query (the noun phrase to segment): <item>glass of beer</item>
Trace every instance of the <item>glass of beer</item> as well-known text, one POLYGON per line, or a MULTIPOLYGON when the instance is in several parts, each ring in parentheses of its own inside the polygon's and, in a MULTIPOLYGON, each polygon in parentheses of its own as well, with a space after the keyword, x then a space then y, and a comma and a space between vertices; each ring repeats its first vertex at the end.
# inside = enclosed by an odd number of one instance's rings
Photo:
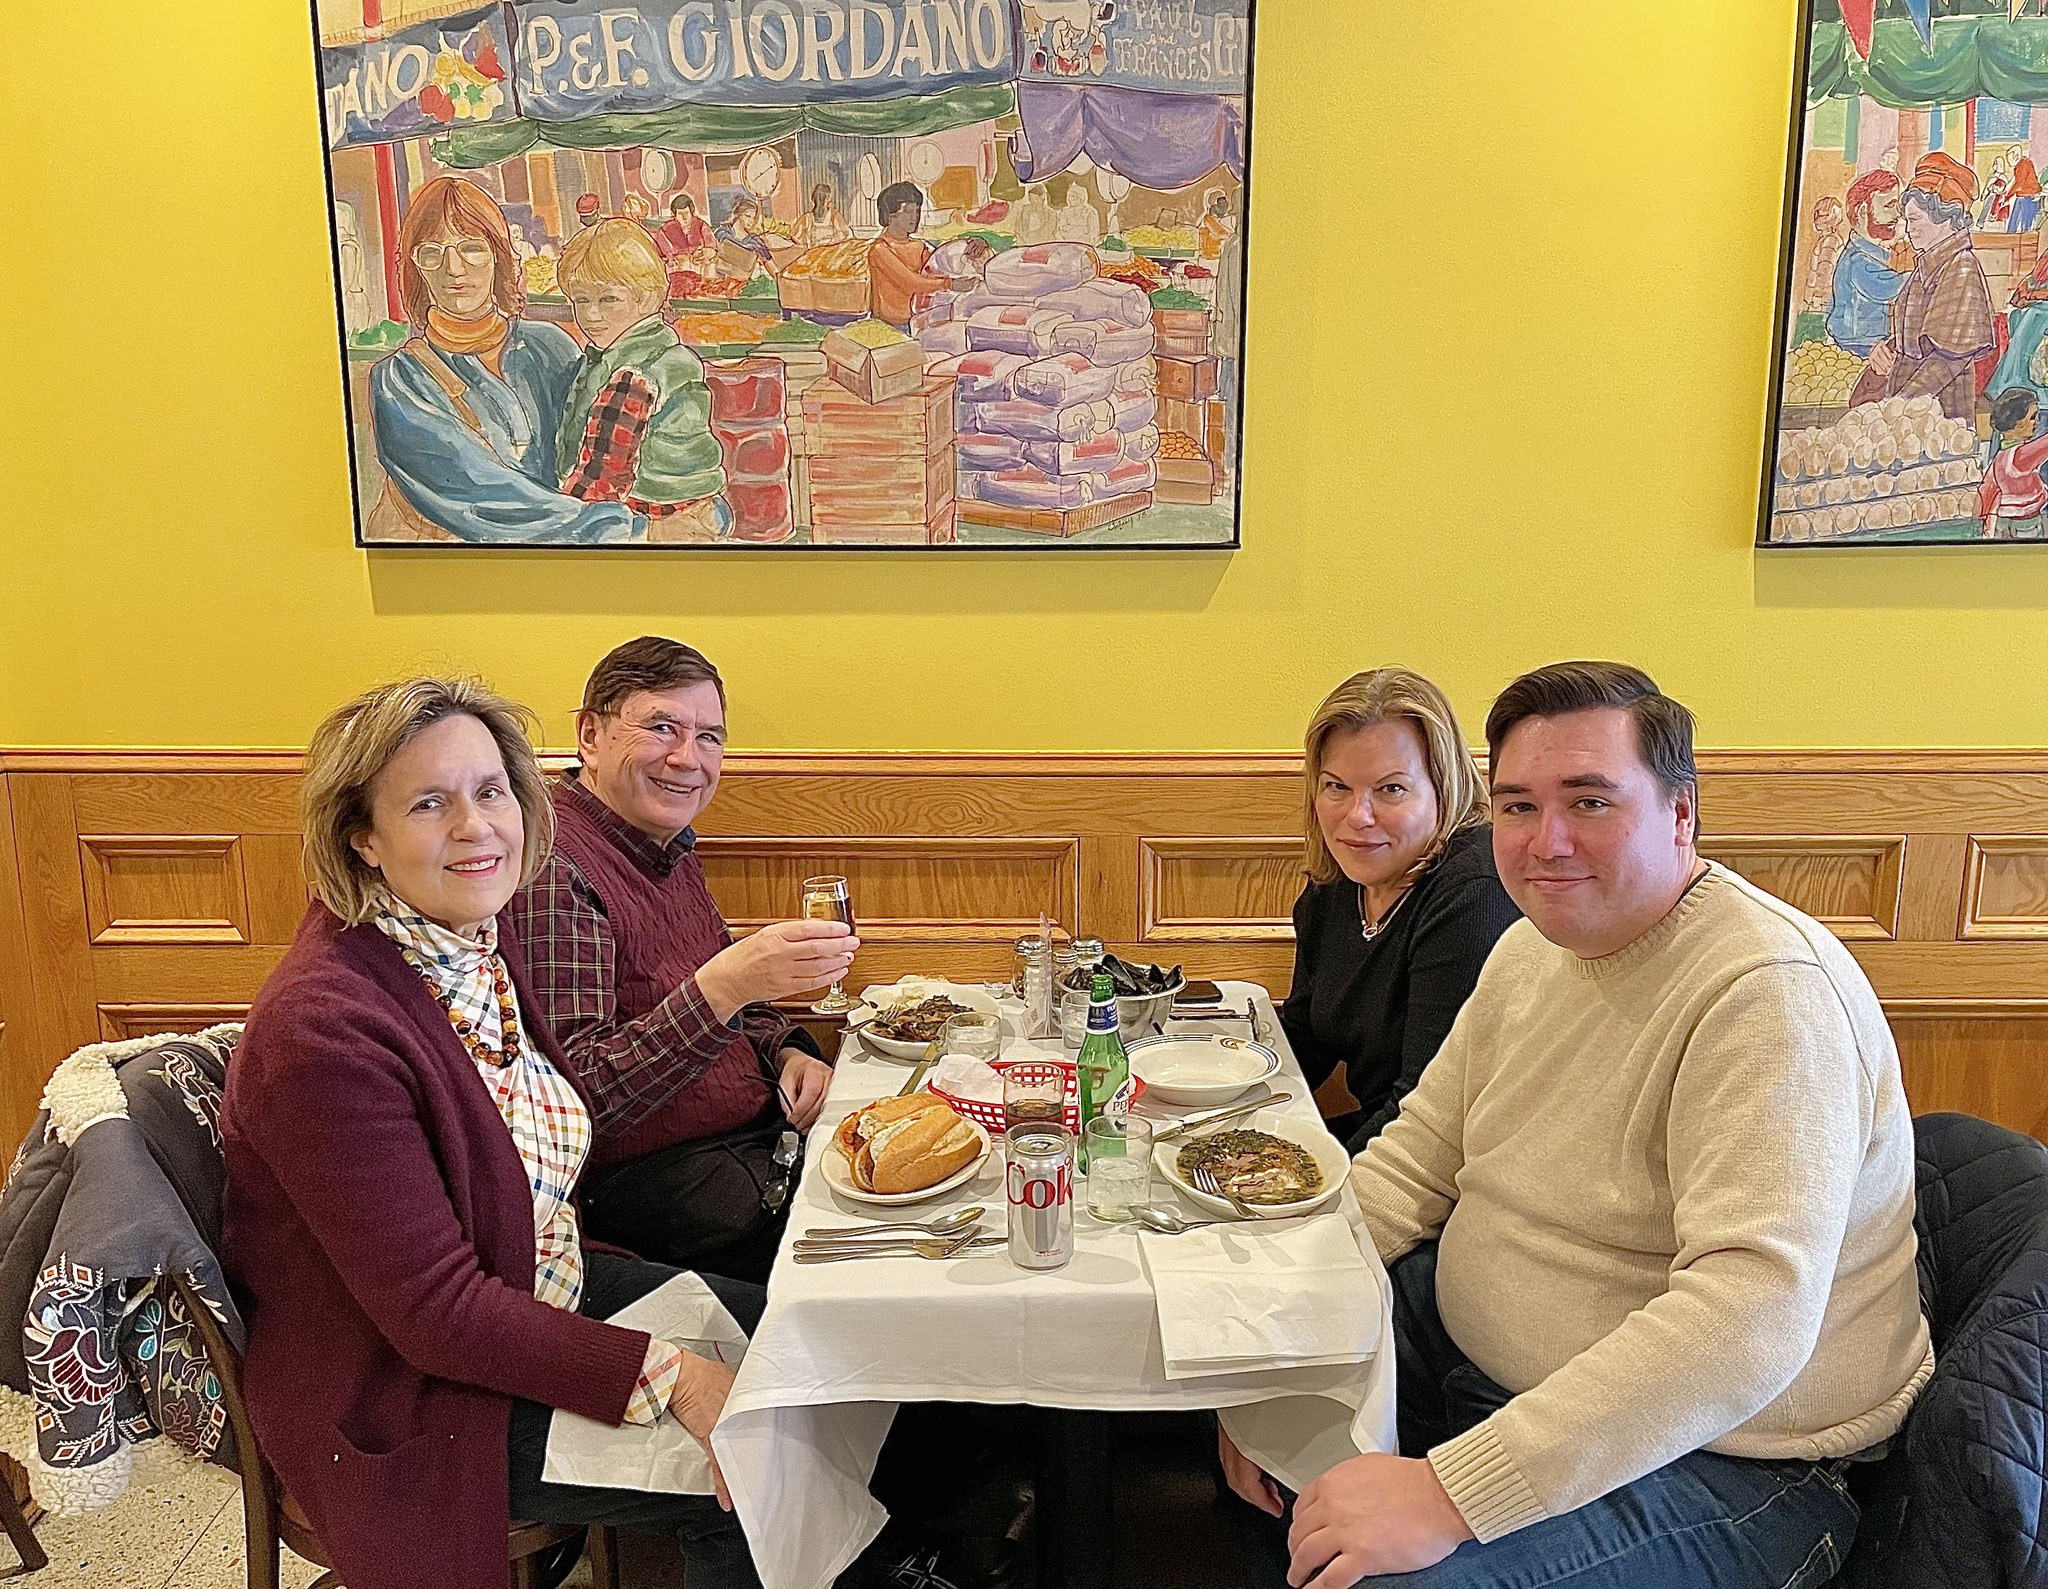
MULTIPOLYGON (((850 930, 856 926, 845 876, 828 875, 808 878, 801 883, 801 915, 806 919, 843 922, 850 930)), ((840 979, 835 978, 827 994, 811 1006, 812 1013, 822 1015, 843 1014, 855 1008, 858 1002, 843 991, 840 979)))

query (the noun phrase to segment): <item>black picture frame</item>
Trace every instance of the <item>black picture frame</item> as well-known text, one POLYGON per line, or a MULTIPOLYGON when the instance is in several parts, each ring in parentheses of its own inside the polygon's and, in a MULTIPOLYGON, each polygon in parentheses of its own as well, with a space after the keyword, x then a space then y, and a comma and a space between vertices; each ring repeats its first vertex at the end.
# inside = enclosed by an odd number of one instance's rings
MULTIPOLYGON (((1130 553, 1192 555, 1232 554, 1243 546, 1246 349, 1249 345, 1251 240, 1258 0, 1243 0, 1243 175, 1236 192, 1237 218, 1233 242, 1241 257, 1237 347, 1230 361, 1230 426, 1225 447, 1233 463, 1228 472, 1227 497, 1220 492, 1211 505, 1228 509, 1228 535, 1217 539, 1099 539, 1084 531, 1073 537, 1047 535, 1026 540, 982 541, 964 539, 945 545, 898 542, 816 544, 793 539, 779 542, 656 543, 618 540, 576 546, 557 540, 425 540, 409 542, 370 538, 365 530, 370 508, 357 438, 367 429, 366 405, 352 376, 352 363, 362 363, 360 350, 351 349, 337 181, 324 101, 318 0, 308 2, 316 69, 316 123, 321 135, 323 184, 328 206, 329 261, 341 375, 344 445, 348 460, 351 532, 356 549, 381 555, 514 553, 522 556, 600 553, 684 553, 731 557, 794 554, 883 554, 898 555, 1130 553)), ((475 11, 503 10, 509 22, 534 0, 479 5, 475 11)), ((1014 18, 1022 9, 1022 0, 1005 0, 1014 18)), ((1112 16, 1117 7, 1104 4, 1100 10, 1112 16)))
MULTIPOLYGON (((1805 433, 1801 453, 1817 452, 1811 433, 1839 424, 1853 410, 1878 400, 1862 382, 1869 365, 1852 349, 1836 345, 1832 325, 1824 334, 1825 345, 1836 350, 1835 370, 1847 371, 1851 359, 1862 364, 1845 396, 1838 381, 1823 394, 1835 402, 1789 403, 1794 349, 1811 340, 1812 325, 1800 323, 1816 313, 1802 297, 1801 267, 1811 265, 1813 201, 1842 196, 1828 187, 1806 192, 1815 151, 1809 147, 1813 116, 1807 103, 1819 46, 1839 52, 1849 40, 1845 25, 1835 16, 1817 18, 1816 0, 1800 0, 1788 123, 1778 265, 1767 378, 1766 417, 1754 545, 1761 552, 1924 550, 1931 547, 2048 545, 2047 538, 1986 538, 1974 502, 1984 469, 1996 450, 1996 436, 1989 434, 1988 407, 1993 391, 1979 390, 1968 415, 1941 410, 1941 425, 1924 412, 1929 399, 1922 394, 1916 423, 1925 428, 1924 453, 1865 468, 1852 461, 1846 473, 1801 474, 1809 458, 1795 454, 1791 443, 1805 433), (1934 512, 1931 520, 1870 524, 1878 515, 1896 516, 1903 501, 1918 507, 1925 500, 1934 512), (1967 427, 1969 452, 1963 455, 1960 426, 1967 427), (1936 468, 1943 476, 1930 486, 1925 476, 1936 468), (1873 495, 1884 478, 1885 497, 1873 495)), ((1822 66, 1842 60, 1846 79, 1862 84, 1851 125, 1861 125, 1867 105, 1889 113, 1927 114, 1927 106, 1887 105, 1866 92, 1882 80, 1891 98, 1900 98, 1895 85, 1910 78, 1917 51, 1926 51, 1902 0, 1877 0, 1871 55, 1821 54, 1822 66)), ((2001 0, 1936 0, 1929 28, 1945 49, 1948 29, 1983 25, 2048 29, 2048 19, 2032 15, 2015 22, 2001 0)), ((2006 259, 2027 261, 2024 269, 2001 268, 1987 275, 1987 293, 1994 322, 2005 320, 2011 283, 2022 279, 2040 255, 2015 241, 2006 259)), ((1938 149, 1953 158, 1960 153, 1978 185, 1970 207, 1983 200, 1982 160, 1976 135, 1977 98, 1968 99, 1962 149, 1938 149)), ((1978 250, 1993 239, 2019 239, 2024 233, 1979 231, 1972 225, 1970 253, 1981 272, 1978 250)), ((1902 194, 1924 149, 1909 158, 1901 138, 1896 173, 1902 194)), ((2048 81, 2040 98, 2025 101, 2033 120, 2048 118, 2048 81)), ((2014 159, 2033 133, 2004 143, 1999 158, 2014 159)), ((1927 142, 1945 143, 1940 130, 1929 123, 1927 142)), ((1844 218, 1842 247, 1854 231, 1844 218)), ((1999 534, 2003 537, 2013 521, 1999 519, 1999 534)), ((2001 334, 1995 352, 2002 356, 2007 345, 2001 334)), ((1871 174, 1866 170, 1859 150, 1858 175, 1871 174)), ((1927 105, 1954 105, 1953 101, 1930 100, 1927 105)))

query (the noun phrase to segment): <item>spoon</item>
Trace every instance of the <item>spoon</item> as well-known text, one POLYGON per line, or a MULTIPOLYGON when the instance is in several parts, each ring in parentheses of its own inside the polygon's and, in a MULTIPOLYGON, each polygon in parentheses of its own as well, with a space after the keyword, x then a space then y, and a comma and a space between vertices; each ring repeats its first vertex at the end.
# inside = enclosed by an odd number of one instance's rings
POLYGON ((977 1204, 925 1222, 893 1222, 854 1226, 815 1227, 804 1230, 805 1237, 850 1236, 893 1230, 911 1230, 934 1236, 954 1234, 974 1224, 987 1210, 977 1204))
POLYGON ((1165 1234, 1178 1234, 1197 1229, 1237 1222, 1225 1220, 1190 1221, 1176 1210, 1158 1205, 1132 1205, 1132 1216, 1150 1229, 1165 1234))

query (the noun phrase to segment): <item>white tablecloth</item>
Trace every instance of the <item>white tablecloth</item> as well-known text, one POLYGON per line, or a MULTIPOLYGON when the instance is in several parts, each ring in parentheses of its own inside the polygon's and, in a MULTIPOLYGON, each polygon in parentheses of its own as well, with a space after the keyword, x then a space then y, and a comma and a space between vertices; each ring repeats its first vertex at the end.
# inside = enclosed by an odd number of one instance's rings
MULTIPOLYGON (((821 1159, 846 1112, 902 1087, 907 1067, 847 1053, 840 1063, 812 1142, 766 1308, 713 1441, 765 1589, 825 1589, 879 1531, 886 1515, 866 1489, 898 1402, 937 1400, 1113 1410, 1219 1409, 1234 1441, 1268 1471, 1296 1490, 1336 1463, 1364 1451, 1395 1449, 1391 1290, 1346 1186, 1340 1204, 1353 1227, 1381 1298, 1376 1351, 1359 1363, 1170 1380, 1165 1376, 1154 1296, 1132 1228, 1094 1221, 1077 1196, 1075 1258, 1061 1270, 1034 1273, 1015 1267, 1002 1247, 943 1262, 910 1258, 808 1266, 789 1264, 787 1243, 809 1226, 889 1218, 929 1218, 976 1202, 988 1208, 984 1228, 1006 1228, 1000 1144, 971 1185, 898 1214, 841 1199, 821 1179, 821 1159)), ((1267 1116, 1320 1122, 1264 990, 1226 982, 1233 1003, 1256 997, 1262 1040, 1280 1052, 1291 1102, 1267 1116)), ((1155 1175, 1154 1201, 1174 1201, 1172 1187, 1155 1175)), ((1003 1057, 1020 1057, 1034 1046, 1011 1044, 1003 1057)), ((1146 1108, 1155 1117, 1191 1112, 1146 1108)), ((1183 1202, 1191 1217, 1213 1217, 1183 1202)))

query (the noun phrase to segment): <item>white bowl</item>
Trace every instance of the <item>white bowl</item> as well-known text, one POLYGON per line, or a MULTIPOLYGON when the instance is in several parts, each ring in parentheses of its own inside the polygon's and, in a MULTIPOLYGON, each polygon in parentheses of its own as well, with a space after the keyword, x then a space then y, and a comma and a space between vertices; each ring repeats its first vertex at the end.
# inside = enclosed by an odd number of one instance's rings
POLYGON ((872 1015, 848 1029, 859 1031, 863 1041, 876 1051, 890 1058, 912 1063, 923 1060, 929 1044, 885 1037, 872 1030, 873 1021, 883 1009, 906 999, 917 1000, 940 994, 976 1012, 1000 1018, 998 1002, 981 988, 947 983, 932 979, 906 979, 897 985, 869 988, 863 995, 863 1002, 872 1007, 872 1015))
MULTIPOLYGON (((1323 1177, 1323 1189, 1314 1197, 1289 1203, 1252 1205, 1262 1216, 1277 1218, 1307 1214, 1321 1208, 1339 1197, 1352 1162, 1342 1146, 1326 1132, 1289 1120, 1278 1125, 1256 1124, 1257 1115, 1222 1124, 1216 1130, 1255 1129, 1286 1139, 1310 1151, 1323 1177)), ((1179 1153, 1193 1142, 1213 1133, 1198 1134, 1155 1144, 1155 1165, 1168 1182, 1200 1207, 1230 1219, 1236 1212, 1227 1200, 1196 1190, 1175 1167, 1179 1153)))
POLYGON ((978 1174, 988 1159, 992 1146, 990 1134, 978 1123, 968 1118, 967 1122, 979 1139, 979 1149, 975 1157, 958 1171, 929 1187, 904 1193, 886 1194, 863 1190, 853 1182, 849 1161, 834 1143, 824 1148, 821 1172, 832 1191, 851 1201, 882 1206, 900 1206, 925 1201, 965 1185, 978 1174))
POLYGON ((1140 1076, 1158 1101, 1182 1105, 1221 1105, 1237 1098, 1252 1087, 1273 1077, 1281 1069, 1278 1054, 1264 1045, 1244 1039, 1197 1034, 1174 1034, 1135 1040, 1126 1047, 1133 1072, 1140 1076))

